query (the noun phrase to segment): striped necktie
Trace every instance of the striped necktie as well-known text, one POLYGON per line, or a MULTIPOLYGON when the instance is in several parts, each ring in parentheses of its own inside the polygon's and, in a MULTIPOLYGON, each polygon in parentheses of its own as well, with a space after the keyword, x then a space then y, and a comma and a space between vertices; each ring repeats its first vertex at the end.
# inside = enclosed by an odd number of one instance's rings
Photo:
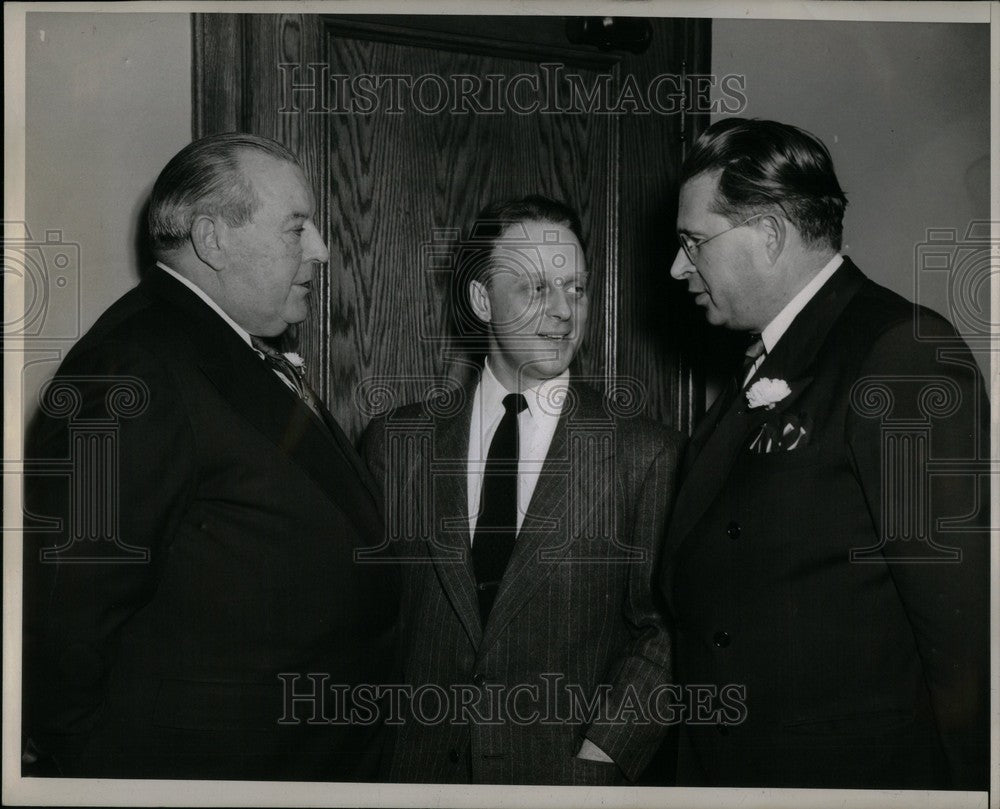
POLYGON ((318 397, 305 379, 302 365, 294 365, 287 357, 256 336, 252 336, 251 341, 254 347, 263 358, 267 365, 287 382, 289 386, 309 408, 325 427, 326 422, 322 415, 322 406, 318 397))

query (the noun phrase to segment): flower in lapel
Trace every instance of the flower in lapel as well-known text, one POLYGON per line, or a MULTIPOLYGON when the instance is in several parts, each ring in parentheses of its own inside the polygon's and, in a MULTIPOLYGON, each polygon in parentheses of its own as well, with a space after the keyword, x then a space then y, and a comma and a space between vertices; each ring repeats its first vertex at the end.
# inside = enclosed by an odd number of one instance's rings
POLYGON ((300 374, 304 372, 304 360, 297 352, 285 352, 284 356, 295 369, 300 374))
POLYGON ((784 379, 773 379, 764 377, 756 381, 748 390, 746 394, 749 409, 764 407, 769 410, 774 408, 776 404, 788 396, 792 391, 784 379))

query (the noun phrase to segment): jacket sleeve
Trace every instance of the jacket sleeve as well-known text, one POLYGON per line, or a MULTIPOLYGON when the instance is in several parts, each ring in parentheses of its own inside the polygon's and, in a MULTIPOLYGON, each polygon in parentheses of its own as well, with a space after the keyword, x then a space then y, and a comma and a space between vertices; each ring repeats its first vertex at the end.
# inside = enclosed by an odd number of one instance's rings
POLYGON ((24 727, 35 748, 44 756, 51 756, 62 775, 88 774, 82 760, 102 719, 120 630, 154 593, 173 523, 192 483, 193 438, 177 387, 160 361, 133 344, 104 344, 101 351, 71 355, 49 387, 26 440, 24 563, 24 727))
POLYGON ((848 447, 880 540, 880 549, 912 627, 955 789, 986 789, 988 754, 989 475, 981 462, 989 457, 989 403, 974 359, 945 320, 923 313, 918 321, 907 320, 885 331, 871 348, 855 388, 847 428, 848 447))
POLYGON ((637 494, 632 515, 631 545, 641 550, 642 555, 630 564, 624 610, 626 619, 631 628, 631 640, 621 656, 602 682, 612 683, 604 715, 619 718, 609 723, 594 722, 586 730, 585 735, 614 761, 629 780, 635 781, 656 752, 668 729, 656 711, 648 710, 652 704, 667 704, 665 699, 657 700, 657 689, 671 682, 673 671, 672 641, 663 606, 655 595, 654 576, 658 566, 669 510, 673 500, 681 439, 671 434, 665 443, 661 443, 651 463, 637 478, 637 494))

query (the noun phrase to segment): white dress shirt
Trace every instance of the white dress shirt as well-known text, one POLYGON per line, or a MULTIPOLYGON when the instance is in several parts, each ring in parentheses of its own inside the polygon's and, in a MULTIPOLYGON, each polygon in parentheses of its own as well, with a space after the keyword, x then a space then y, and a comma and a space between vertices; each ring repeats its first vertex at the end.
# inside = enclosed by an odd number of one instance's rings
MULTIPOLYGON (((565 400, 569 383, 568 369, 560 375, 523 391, 528 407, 518 415, 519 451, 517 510, 517 531, 521 527, 551 443, 565 400)), ((483 478, 490 445, 504 413, 503 398, 510 393, 497 379, 491 370, 487 359, 474 395, 470 427, 467 469, 467 482, 470 543, 474 536, 479 511, 483 478)))
POLYGON ((794 296, 770 323, 762 330, 761 337, 764 345, 765 351, 749 370, 745 378, 744 383, 754 375, 761 364, 790 326, 795 318, 842 264, 843 256, 838 253, 794 296))

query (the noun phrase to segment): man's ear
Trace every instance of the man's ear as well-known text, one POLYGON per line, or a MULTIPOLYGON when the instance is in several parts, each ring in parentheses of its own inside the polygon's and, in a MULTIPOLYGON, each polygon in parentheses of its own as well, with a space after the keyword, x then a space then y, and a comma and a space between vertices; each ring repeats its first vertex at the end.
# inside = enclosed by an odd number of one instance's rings
POLYGON ((762 216, 759 223, 765 242, 764 242, 770 264, 774 264, 783 252, 788 234, 788 223, 781 215, 768 213, 762 216))
POLYGON ((218 222, 212 217, 203 214, 196 216, 192 224, 191 233, 191 240, 195 253, 202 262, 217 271, 223 269, 226 263, 226 251, 224 245, 224 224, 218 222))
POLYGON ((469 302, 472 310, 481 321, 487 324, 491 322, 491 305, 486 284, 478 280, 472 280, 469 284, 468 290, 469 302))

